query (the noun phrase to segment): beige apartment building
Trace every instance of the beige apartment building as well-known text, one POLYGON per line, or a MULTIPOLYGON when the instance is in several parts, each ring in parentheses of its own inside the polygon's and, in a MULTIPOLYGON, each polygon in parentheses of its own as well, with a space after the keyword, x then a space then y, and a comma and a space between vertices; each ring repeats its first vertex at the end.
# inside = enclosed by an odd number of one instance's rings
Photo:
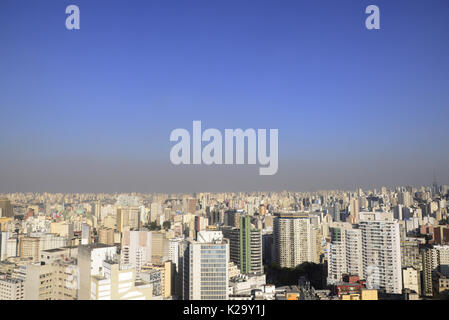
POLYGON ((22 280, 18 279, 8 276, 5 274, 0 274, 0 300, 23 300, 24 298, 24 284, 22 280))
POLYGON ((23 258, 31 258, 33 262, 38 262, 40 258, 40 239, 38 238, 29 237, 25 237, 21 236, 23 237, 19 237, 19 256, 23 258))
POLYGON ((98 239, 99 243, 110 245, 113 245, 114 243, 114 230, 111 228, 100 228, 99 231, 99 237, 98 239))
POLYGON ((304 262, 317 262, 319 248, 317 248, 317 229, 312 226, 308 213, 294 212, 276 214, 273 223, 274 251, 274 260, 282 267, 294 268, 298 265, 304 262))
POLYGON ((76 300, 78 296, 78 270, 77 266, 68 262, 59 261, 51 264, 31 263, 26 266, 25 293, 24 300, 76 300))

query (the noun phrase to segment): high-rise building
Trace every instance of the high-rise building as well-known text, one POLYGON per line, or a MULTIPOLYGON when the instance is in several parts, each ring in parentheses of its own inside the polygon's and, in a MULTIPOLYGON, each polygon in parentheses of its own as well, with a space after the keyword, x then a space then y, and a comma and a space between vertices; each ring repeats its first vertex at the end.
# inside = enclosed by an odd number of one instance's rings
POLYGON ((361 218, 359 224, 361 230, 362 238, 363 273, 367 281, 367 287, 371 289, 380 289, 388 293, 400 294, 402 291, 402 283, 400 237, 399 225, 397 221, 392 218, 392 214, 379 212, 361 214, 361 218))
POLYGON ((151 256, 152 254, 151 261, 153 263, 161 263, 168 260, 169 248, 169 241, 166 237, 166 233, 163 231, 152 231, 151 239, 152 243, 151 256))
POLYGON ((316 262, 316 252, 313 250, 315 242, 311 235, 312 229, 309 216, 305 213, 291 212, 293 213, 281 213, 276 216, 273 222, 274 254, 274 261, 282 267, 293 268, 304 262, 316 262))
POLYGON ((357 276, 363 280, 362 245, 361 229, 354 229, 350 223, 333 223, 330 227, 330 232, 331 240, 328 244, 328 284, 341 282, 343 275, 357 276))
POLYGON ((138 230, 140 227, 140 217, 141 211, 138 206, 128 206, 124 207, 118 207, 117 210, 116 220, 117 218, 116 225, 117 231, 123 232, 128 226, 130 230, 138 230))
POLYGON ((203 242, 198 242, 187 238, 182 244, 180 254, 180 265, 178 266, 181 284, 179 289, 182 299, 187 300, 228 300, 228 282, 229 245, 226 239, 217 240, 209 243, 203 242))
POLYGON ((9 199, 4 197, 1 197, 0 200, 0 218, 5 217, 14 217, 13 208, 9 199))
POLYGON ((87 245, 91 243, 90 231, 91 229, 89 225, 85 223, 83 223, 81 227, 81 245, 87 245))
POLYGON ((241 273, 245 274, 250 273, 263 273, 262 254, 262 236, 261 231, 252 227, 250 221, 250 216, 246 215, 241 215, 240 217, 239 228, 229 227, 224 227, 222 231, 225 238, 229 239, 230 249, 230 260, 236 263, 239 268, 241 273))
POLYGON ((423 271, 422 258, 420 251, 420 245, 423 243, 417 239, 408 238, 407 240, 401 242, 401 262, 402 268, 411 267, 419 271, 423 271))
POLYGON ((169 239, 169 254, 168 258, 174 265, 175 271, 178 272, 178 260, 179 254, 180 242, 184 239, 182 238, 171 238, 173 239, 169 239))
POLYGON ((136 272, 136 277, 139 278, 140 273, 142 266, 152 261, 152 232, 148 231, 124 231, 123 233, 121 250, 121 263, 133 266, 136 272))
POLYGON ((208 225, 208 218, 203 216, 195 216, 195 231, 198 232, 206 229, 208 225))
POLYGON ((24 283, 22 280, 11 277, 5 274, 0 274, 0 300, 24 300, 24 283))
POLYGON ((58 260, 48 264, 43 262, 33 263, 26 264, 26 272, 24 284, 25 293, 24 298, 26 300, 76 300, 78 297, 78 268, 72 263, 58 260))
POLYGON ((435 246, 427 247, 422 249, 423 267, 423 295, 428 296, 432 296, 434 293, 435 287, 433 282, 439 278, 449 278, 449 245, 437 245, 435 246))
POLYGON ((102 274, 93 276, 91 280, 91 293, 90 300, 151 300, 152 296, 152 285, 146 283, 136 282, 135 269, 129 265, 119 265, 116 261, 108 259, 102 262, 102 274))
POLYGON ((161 203, 157 202, 153 202, 150 206, 150 221, 152 222, 159 221, 159 218, 162 213, 162 207, 161 203))
POLYGON ((407 191, 403 191, 405 192, 399 192, 398 197, 398 204, 400 204, 404 206, 405 207, 410 207, 413 203, 413 196, 407 191))
POLYGON ((266 212, 266 208, 264 204, 260 204, 259 209, 259 216, 265 216, 266 212))
POLYGON ((98 234, 98 242, 104 244, 109 245, 113 245, 114 243, 114 229, 110 228, 105 228, 103 227, 99 229, 98 234))
POLYGON ((356 198, 352 198, 350 201, 349 211, 349 215, 350 223, 354 224, 358 223, 359 219, 359 200, 356 198))
POLYGON ((40 260, 40 239, 36 237, 20 237, 19 240, 19 256, 23 258, 29 258, 34 262, 36 262, 40 260))

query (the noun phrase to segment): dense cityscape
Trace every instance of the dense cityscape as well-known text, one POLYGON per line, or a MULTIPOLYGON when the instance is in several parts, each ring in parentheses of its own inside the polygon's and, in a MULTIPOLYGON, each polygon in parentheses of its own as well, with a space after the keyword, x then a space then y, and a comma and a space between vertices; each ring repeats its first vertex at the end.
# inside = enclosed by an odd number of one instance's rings
POLYGON ((275 192, 167 194, 92 194, 12 193, 0 195, 0 300, 298 300, 398 300, 447 299, 449 290, 449 255, 448 186, 434 183, 430 186, 416 187, 411 186, 349 191, 324 191, 305 193, 275 192))

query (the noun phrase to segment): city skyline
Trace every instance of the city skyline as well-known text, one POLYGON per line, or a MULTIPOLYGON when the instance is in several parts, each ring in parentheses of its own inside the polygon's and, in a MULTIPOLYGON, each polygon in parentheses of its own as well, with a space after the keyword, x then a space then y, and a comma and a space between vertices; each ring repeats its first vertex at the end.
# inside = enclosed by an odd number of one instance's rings
POLYGON ((0 300, 234 300, 431 300, 447 299, 449 291, 449 186, 435 183, 431 186, 386 188, 367 190, 302 193, 283 192, 251 193, 141 194, 16 194, 0 195, 0 300))

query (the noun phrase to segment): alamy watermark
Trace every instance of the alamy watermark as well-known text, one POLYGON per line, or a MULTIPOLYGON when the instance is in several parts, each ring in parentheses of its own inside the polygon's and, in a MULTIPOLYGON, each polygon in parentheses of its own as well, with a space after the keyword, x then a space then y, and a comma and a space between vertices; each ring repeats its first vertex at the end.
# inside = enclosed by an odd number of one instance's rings
MULTIPOLYGON (((370 5, 365 9, 365 13, 370 16, 366 17, 365 24, 366 29, 371 30, 380 30, 380 10, 378 6, 374 5, 370 5)), ((66 7, 66 14, 70 15, 66 17, 66 21, 65 25, 68 30, 80 30, 80 10, 78 6, 73 4, 66 7)))
POLYGON ((202 132, 201 121, 193 121, 193 136, 191 142, 191 136, 188 130, 180 128, 173 130, 170 135, 170 142, 177 142, 172 148, 170 152, 170 159, 173 165, 205 164, 208 165, 234 164, 234 148, 235 150, 235 164, 245 164, 245 146, 247 146, 247 164, 260 164, 259 175, 275 175, 278 169, 278 129, 269 129, 269 150, 267 150, 267 129, 258 129, 256 135, 256 130, 251 128, 245 130, 239 129, 224 129, 224 162, 223 159, 223 137, 221 132, 217 129, 211 128, 207 129, 202 132), (204 147, 202 142, 209 142, 204 147))

